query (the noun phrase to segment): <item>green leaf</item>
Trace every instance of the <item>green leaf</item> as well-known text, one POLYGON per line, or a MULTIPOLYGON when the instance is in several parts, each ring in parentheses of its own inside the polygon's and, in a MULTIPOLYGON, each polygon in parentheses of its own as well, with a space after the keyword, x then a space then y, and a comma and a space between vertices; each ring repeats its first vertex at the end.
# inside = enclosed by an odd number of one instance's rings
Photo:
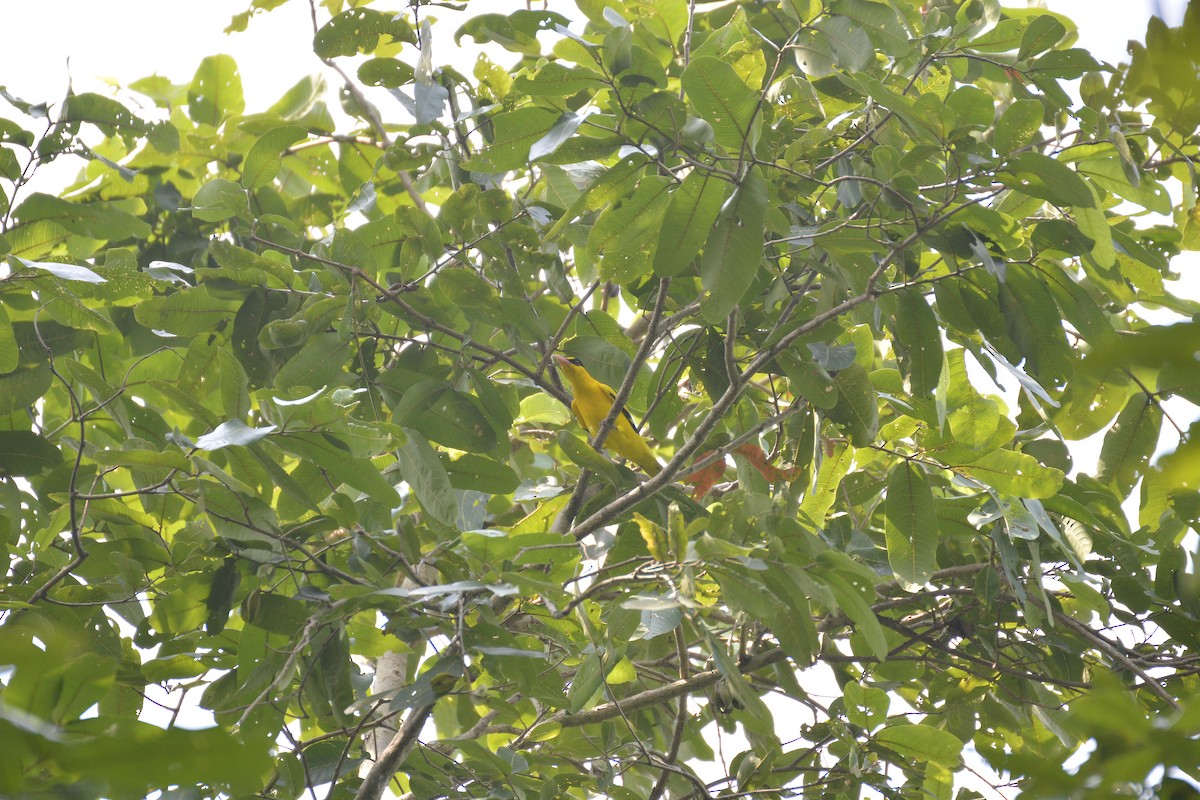
POLYGON ((937 567, 938 525, 931 489, 921 470, 910 462, 902 462, 893 468, 888 478, 884 510, 887 523, 885 527, 888 560, 897 578, 907 587, 918 588, 927 582, 937 567))
POLYGON ((473 452, 488 452, 498 443, 493 430, 472 396, 457 391, 439 379, 428 379, 415 384, 406 391, 393 410, 394 421, 401 426, 413 428, 421 432, 427 439, 457 450, 473 452))
POLYGON ((495 495, 511 494, 519 486, 519 477, 509 466, 477 454, 466 453, 453 460, 444 459, 443 463, 451 484, 455 489, 477 491, 495 495))
POLYGON ((281 390, 303 387, 314 389, 345 384, 348 378, 344 370, 345 358, 353 349, 352 343, 343 335, 336 333, 322 333, 310 338, 299 351, 286 362, 275 375, 274 388, 281 390))
POLYGON ((1086 182, 1074 171, 1058 160, 1036 152, 1024 151, 1009 159, 1002 170, 997 173, 997 179, 1003 184, 1014 190, 1058 205, 1088 208, 1095 206, 1095 199, 1086 182))
POLYGON ((194 217, 207 222, 220 222, 236 216, 245 217, 249 215, 249 205, 245 190, 239 185, 221 177, 208 182, 197 191, 193 199, 191 210, 194 217))
POLYGON ((991 94, 975 86, 965 85, 954 90, 946 100, 947 105, 954 113, 957 123, 956 130, 972 129, 981 131, 990 128, 995 120, 996 100, 991 94))
POLYGON ((1103 67, 1088 51, 1078 48, 1072 48, 1064 50, 1056 50, 1046 53, 1034 61, 1025 72, 1040 86, 1043 80, 1057 78, 1072 80, 1079 78, 1085 73, 1099 70, 1103 67))
POLYGON ((168 469, 187 470, 190 465, 187 459, 183 454, 173 451, 162 452, 142 449, 111 449, 94 452, 91 457, 96 463, 109 466, 119 466, 140 469, 151 469, 155 468, 168 469))
POLYGON ((188 89, 189 116, 196 122, 213 126, 218 126, 230 117, 242 114, 245 107, 241 78, 235 60, 230 56, 222 54, 203 58, 188 89))
MULTIPOLYGON (((399 505, 400 499, 394 487, 383 478, 378 469, 369 459, 352 457, 346 444, 330 434, 315 432, 279 433, 271 438, 271 442, 283 449, 318 466, 321 470, 327 472, 336 479, 367 494, 376 501, 394 506, 399 505)), ((439 461, 436 468, 445 476, 439 461)))
POLYGON ((533 96, 547 96, 568 97, 582 91, 603 88, 603 74, 580 66, 569 66, 553 60, 544 64, 532 75, 523 74, 516 77, 513 83, 514 90, 533 96))
POLYGON ((671 277, 683 271, 699 254, 719 216, 729 185, 726 181, 702 170, 692 170, 672 193, 661 222, 661 230, 654 256, 654 273, 662 277, 671 277))
POLYGON ((12 325, 4 306, 0 303, 0 383, 7 374, 13 372, 18 367, 20 354, 12 325))
POLYGON ((1016 99, 1006 108, 996 123, 993 138, 996 152, 1005 155, 1015 152, 1031 144, 1038 135, 1043 119, 1044 109, 1040 101, 1029 99, 1016 99))
POLYGON ((546 240, 553 240, 560 236, 565 228, 582 214, 608 207, 618 199, 627 195, 633 188, 648 162, 643 154, 633 154, 623 158, 592 181, 589 185, 545 234, 546 240))
POLYGON ((836 0, 830 6, 830 12, 853 20, 859 28, 866 32, 870 38, 884 53, 894 56, 905 56, 911 51, 912 45, 899 14, 896 10, 883 3, 866 0, 836 0))
POLYGON ((31 406, 49 390, 53 377, 48 362, 43 362, 0 375, 0 415, 6 415, 18 410, 31 406))
POLYGON ((111 204, 99 202, 91 203, 70 202, 50 195, 35 193, 14 209, 14 214, 22 225, 39 220, 48 220, 78 235, 100 240, 117 241, 131 238, 144 239, 152 233, 149 224, 136 216, 111 204))
POLYGON ((370 53, 379 46, 381 37, 389 37, 384 43, 400 42, 417 43, 416 35, 410 24, 400 14, 383 12, 366 8, 354 8, 338 14, 318 30, 313 41, 313 50, 319 58, 327 59, 342 56, 353 56, 360 52, 370 53))
POLYGON ((965 43, 966 47, 973 51, 986 52, 1010 52, 1018 48, 1025 29, 1028 25, 1028 20, 1022 19, 1005 18, 998 21, 996 25, 989 30, 965 43))
POLYGON ((585 441, 566 430, 561 430, 556 435, 556 442, 566 455, 578 466, 596 473, 611 485, 617 486, 622 482, 620 470, 610 461, 598 452, 585 441))
POLYGON ((1141 177, 1136 185, 1130 183, 1121 159, 1115 155, 1105 157, 1084 159, 1075 163, 1077 171, 1098 186, 1156 213, 1167 215, 1171 213, 1172 202, 1168 193, 1161 183, 1151 179, 1149 175, 1141 177))
POLYGON ((295 274, 291 266, 287 262, 264 256, 223 240, 212 242, 210 253, 221 269, 217 271, 204 270, 196 274, 202 280, 235 281, 251 287, 267 286, 271 288, 291 289, 295 274))
POLYGON ((1113 371, 1102 378, 1085 369, 1068 387, 1062 406, 1053 414, 1052 419, 1067 440, 1076 440, 1086 438, 1102 430, 1123 407, 1130 394, 1132 383, 1123 372, 1113 371))
POLYGON ((756 277, 763 259, 763 235, 768 203, 767 190, 756 170, 750 170, 721 210, 716 223, 706 241, 700 263, 701 283, 704 291, 701 297, 701 313, 708 322, 718 325, 740 303, 756 277))
POLYGON ((938 385, 942 369, 943 353, 940 328, 932 310, 922 294, 911 289, 899 293, 896 317, 896 343, 902 371, 906 377, 908 390, 913 396, 921 398, 931 395, 938 385))
POLYGON ((485 148, 463 163, 464 168, 472 171, 496 174, 523 167, 529 162, 531 148, 550 132, 560 116, 552 110, 534 106, 528 106, 512 111, 496 114, 491 120, 492 133, 485 148))
POLYGON ((150 329, 167 331, 175 335, 186 336, 214 330, 233 316, 240 304, 237 300, 224 300, 213 297, 205 286, 200 286, 174 292, 168 295, 154 297, 143 301, 135 307, 134 314, 139 323, 150 329))
POLYGON ((9 477, 29 477, 54 467, 62 462, 62 453, 46 439, 30 431, 10 431, 0 431, 0 476, 9 477))
POLYGON ((832 454, 822 459, 818 471, 815 485, 811 491, 806 492, 799 509, 801 519, 816 529, 823 529, 825 520, 836 499, 837 492, 854 459, 854 448, 844 444, 835 445, 832 454))
POLYGON ((967 464, 951 465, 952 470, 975 480, 1004 494, 1020 497, 1043 499, 1056 495, 1063 485, 1064 475, 1061 470, 1043 466, 1032 456, 1007 449, 997 449, 967 464))
POLYGON ((146 128, 145 122, 133 114, 123 105, 114 99, 92 93, 75 94, 71 92, 67 97, 62 109, 61 122, 86 122, 97 126, 106 136, 112 136, 117 133, 124 135, 135 135, 143 133, 146 128))
POLYGON ((875 49, 866 33, 860 25, 848 17, 836 15, 820 18, 815 24, 815 28, 826 37, 831 46, 837 65, 848 72, 858 72, 867 69, 875 60, 875 49))
POLYGON ((761 578, 771 594, 776 608, 788 608, 787 614, 771 613, 762 620, 770 625, 781 646, 798 665, 804 665, 812 662, 815 653, 819 651, 820 641, 813 618, 809 600, 800 588, 784 572, 769 570, 762 574, 761 578))
POLYGON ((286 125, 271 130, 259 137, 251 147, 243 164, 241 184, 248 189, 253 190, 271 184, 282 165, 282 155, 286 149, 307 136, 307 132, 302 126, 286 125))
POLYGON ((1000 417, 999 407, 993 399, 976 396, 970 398, 966 403, 955 408, 948 413, 947 418, 954 441, 980 453, 992 449, 993 439, 999 427, 1000 417))
POLYGON ((1116 253, 1113 242, 1113 233, 1106 215, 1102 209, 1096 208, 1079 207, 1074 209, 1075 219, 1081 233, 1090 238, 1093 242, 1091 254, 1096 263, 1100 268, 1107 269, 1113 267, 1116 261, 1116 253))
POLYGON ((1019 264, 1008 270, 1007 281, 1000 286, 999 303, 1009 336, 1026 359, 1026 369, 1030 375, 1047 385, 1066 382, 1073 373, 1076 359, 1067 341, 1057 304, 1038 274, 1019 264))
POLYGON ((510 51, 529 56, 538 56, 542 51, 535 34, 540 30, 553 30, 556 25, 566 26, 570 24, 569 19, 556 12, 525 10, 506 16, 496 13, 478 14, 459 27, 454 36, 455 45, 459 44, 462 37, 469 34, 477 43, 494 42, 510 51))
POLYGON ((407 441, 398 451, 398 465, 400 474, 412 489, 423 509, 430 517, 448 527, 455 527, 457 519, 457 504, 454 491, 448 475, 437 454, 420 433, 406 429, 407 441))
POLYGON ((843 698, 846 708, 847 716, 850 722, 869 731, 886 721, 890 702, 889 693, 877 687, 863 687, 858 681, 849 681, 843 688, 843 698))
POLYGON ((950 769, 957 768, 960 764, 960 756, 963 743, 951 733, 926 725, 898 724, 881 729, 875 736, 875 741, 894 751, 903 757, 921 762, 931 762, 950 769))
POLYGON ((1031 20, 1022 37, 1017 59, 1022 60, 1050 49, 1062 39, 1067 33, 1066 27, 1055 17, 1047 14, 1035 17, 1031 20))
POLYGON ((413 82, 415 75, 413 66, 394 58, 383 57, 370 59, 364 62, 358 67, 357 74, 360 81, 369 86, 382 86, 392 88, 397 88, 413 82))
POLYGON ((864 583, 860 576, 847 570, 835 568, 823 568, 813 570, 833 594, 839 610, 855 624, 858 633, 862 635, 869 649, 871 655, 880 661, 886 661, 888 653, 887 641, 880 623, 869 603, 874 596, 874 592, 870 585, 864 583))
POLYGON ((731 65, 719 59, 706 56, 693 59, 683 73, 681 82, 688 99, 696 109, 698 114, 712 126, 716 142, 732 152, 740 152, 744 147, 752 149, 757 141, 757 132, 761 118, 757 115, 758 99, 756 92, 746 85, 731 65))
POLYGON ((838 393, 838 402, 828 413, 829 418, 845 430, 855 447, 865 447, 870 445, 878 432, 879 422, 877 396, 867 370, 858 363, 840 371, 833 377, 838 393))
POLYGON ((172 784, 229 786, 236 795, 249 792, 261 783, 263 774, 271 769, 273 757, 268 754, 268 742, 249 740, 218 727, 203 730, 167 729, 144 722, 114 720, 103 735, 81 737, 70 745, 55 749, 50 761, 58 774, 87 775, 89 781, 98 781, 107 788, 97 793, 110 796, 142 796, 172 784))
POLYGON ((1161 408, 1157 401, 1141 392, 1137 392, 1130 398, 1105 437, 1100 453, 1097 479, 1116 488, 1122 497, 1127 496, 1146 469, 1158 443, 1163 417, 1161 408))
POLYGON ((667 207, 666 197, 670 183, 668 178, 652 175, 642 178, 633 194, 611 206, 601 214, 592 228, 588 238, 588 251, 594 256, 600 258, 600 273, 603 278, 621 284, 632 283, 651 272, 657 244, 662 226, 660 222, 667 207))

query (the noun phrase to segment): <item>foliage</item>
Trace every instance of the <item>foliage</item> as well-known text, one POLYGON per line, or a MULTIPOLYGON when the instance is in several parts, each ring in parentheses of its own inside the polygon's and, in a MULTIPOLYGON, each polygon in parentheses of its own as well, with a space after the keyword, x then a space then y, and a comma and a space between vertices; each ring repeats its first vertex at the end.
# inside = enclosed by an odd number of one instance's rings
MULTIPOLYGON (((329 1, 319 7, 313 50, 345 79, 336 116, 321 78, 302 78, 269 110, 246 109, 237 65, 226 55, 205 59, 188 85, 147 77, 112 97, 75 93, 53 106, 4 95, 14 110, 0 125, 0 254, 0 538, 8 563, 0 641, 0 795, 376 796, 386 789, 420 798, 979 797, 963 780, 990 771, 1034 797, 1104 797, 1185 791, 1200 762, 1194 531, 1200 520, 1200 438, 1185 416, 1200 402, 1198 304, 1171 294, 1170 257, 1200 244, 1195 172, 1200 8, 1175 30, 1155 19, 1128 66, 1097 63, 1060 14, 966 2, 577 0, 578 11, 466 12, 454 38, 484 45, 472 75, 434 64, 432 7, 329 1), (650 480, 608 460, 584 441, 550 361, 561 349, 619 392, 667 466, 650 480), (56 195, 33 191, 38 166, 68 156, 86 162, 77 182, 56 195), (149 721, 162 688, 207 722, 149 721), (1094 468, 1076 442, 1099 439, 1094 468)), ((233 29, 287 1, 255 2, 233 29)))

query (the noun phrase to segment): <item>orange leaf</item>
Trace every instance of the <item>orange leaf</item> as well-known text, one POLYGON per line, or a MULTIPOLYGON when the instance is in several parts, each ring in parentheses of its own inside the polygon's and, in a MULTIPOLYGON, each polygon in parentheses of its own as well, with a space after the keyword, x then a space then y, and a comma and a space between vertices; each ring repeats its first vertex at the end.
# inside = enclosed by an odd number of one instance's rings
MULTIPOLYGON (((720 479, 725 472, 726 466, 723 460, 718 460, 705 467, 695 471, 682 478, 682 482, 694 483, 693 498, 698 499, 704 496, 720 479)), ((696 461, 702 461, 715 451, 707 451, 697 456, 696 461)))

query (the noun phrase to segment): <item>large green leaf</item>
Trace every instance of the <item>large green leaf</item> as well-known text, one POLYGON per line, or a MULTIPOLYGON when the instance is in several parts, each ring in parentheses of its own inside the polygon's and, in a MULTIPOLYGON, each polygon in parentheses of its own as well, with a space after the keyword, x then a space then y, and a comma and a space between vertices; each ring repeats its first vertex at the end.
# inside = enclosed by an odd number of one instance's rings
POLYGON ((887 551, 889 563, 897 577, 903 584, 914 588, 922 586, 932 575, 937 566, 938 526, 931 489, 922 471, 912 463, 899 463, 890 473, 887 483, 885 506, 887 551))
POLYGON ((282 165, 282 157, 287 148, 305 138, 307 133, 303 127, 292 125, 285 125, 271 130, 262 135, 252 146, 244 161, 241 182, 244 187, 253 190, 269 184, 274 179, 282 165))
POLYGON ((454 490, 446 470, 433 449, 419 432, 405 429, 407 440, 398 453, 398 465, 400 474, 411 488, 426 513, 443 525, 453 527, 457 519, 457 506, 454 490))
POLYGON ((697 57, 689 63, 681 78, 684 91, 700 116, 712 126, 716 142, 734 153, 753 148, 758 136, 757 131, 761 124, 761 116, 757 114, 759 97, 756 92, 744 82, 731 65, 719 59, 711 57, 697 57))
POLYGON ((887 659, 888 653, 887 641, 880 623, 870 605, 874 598, 874 590, 864 579, 857 569, 848 569, 843 560, 834 558, 832 553, 826 553, 830 558, 825 559, 823 567, 813 570, 832 594, 840 611, 855 624, 866 643, 870 655, 882 662, 887 659))
POLYGON ((966 476, 1006 494, 1037 499, 1052 497, 1062 486, 1065 474, 1060 470, 1042 465, 1032 456, 1007 449, 998 449, 966 464, 952 465, 954 471, 966 476))
POLYGON ((213 330, 230 320, 239 307, 239 301, 222 299, 213 296, 206 287, 201 286, 178 291, 167 295, 153 297, 138 304, 135 309, 135 316, 138 322, 148 328, 165 331, 181 336, 192 335, 213 330))
POLYGON ((0 476, 9 477, 29 477, 54 467, 62 462, 62 452, 46 439, 31 431, 16 431, 0 431, 0 476))
POLYGON ((906 757, 922 762, 931 762, 947 768, 956 768, 959 764, 963 742, 949 732, 924 724, 897 724, 882 729, 874 737, 876 741, 906 757))
POLYGON ((353 56, 360 52, 370 53, 378 47, 382 38, 387 37, 386 44, 392 41, 403 41, 416 44, 416 36, 410 24, 400 15, 367 8, 353 8, 336 15, 318 30, 313 40, 313 50, 320 58, 331 58, 339 56, 353 56))
POLYGON ((658 276, 669 277, 682 272, 700 252, 719 216, 728 188, 727 182, 706 172, 694 169, 671 194, 661 222, 661 232, 654 253, 654 271, 658 276))
POLYGON ((834 374, 834 383, 837 388, 838 400, 835 406, 828 411, 829 418, 843 428, 857 447, 869 446, 878 432, 879 418, 877 396, 869 374, 861 365, 855 364, 834 374))
POLYGON ((532 106, 522 108, 498 114, 491 119, 491 134, 488 140, 488 146, 464 163, 464 167, 473 171, 492 173, 500 173, 519 168, 530 161, 530 148, 550 131, 559 117, 553 110, 532 106))
POLYGON ((2 305, 0 305, 0 381, 4 375, 13 371, 17 368, 19 361, 19 351, 14 330, 7 313, 2 305))
POLYGON ((704 291, 701 297, 701 313, 711 323, 719 323, 738 305, 749 289, 759 271, 763 253, 763 232, 768 200, 766 187, 754 170, 750 170, 721 210, 716 223, 705 242, 700 264, 701 281, 704 291))
POLYGON ((933 393, 938 384, 942 370, 943 354, 940 328, 929 304, 919 292, 906 291, 899 294, 896 321, 896 335, 902 370, 906 375, 909 391, 915 396, 921 398, 933 393))
POLYGON ((41 193, 33 193, 13 211, 22 225, 41 220, 50 221, 74 233, 96 239, 121 240, 133 237, 144 238, 150 235, 150 225, 127 211, 107 203, 78 203, 41 193))
MULTIPOLYGON (((352 457, 347 445, 331 434, 315 432, 282 433, 271 440, 281 448, 316 465, 338 480, 366 493, 379 502, 397 504, 400 498, 393 486, 386 481, 369 459, 352 457)), ((445 474, 439 462, 436 468, 445 474)))
POLYGON ((617 202, 602 213, 593 226, 588 238, 588 249, 593 256, 600 258, 600 273, 605 279, 620 283, 628 283, 638 280, 652 271, 656 248, 662 227, 661 221, 666 210, 670 180, 651 175, 643 178, 632 195, 617 202))
POLYGON ((1101 481, 1111 484, 1122 496, 1126 496, 1147 468, 1158 442, 1163 416, 1159 402, 1139 391, 1130 398, 1104 438, 1100 453, 1097 478, 1101 481))
POLYGON ((207 57, 202 60, 189 87, 187 97, 190 117, 196 122, 216 126, 233 116, 242 114, 245 107, 241 78, 236 62, 232 57, 223 54, 207 57))
POLYGON ((1060 315, 1054 299, 1037 274, 1017 265, 1008 270, 1007 280, 1000 286, 999 305, 1005 320, 1007 333, 1026 359, 1026 369, 1034 377, 1047 386, 1065 382, 1071 378, 1075 361, 1068 344, 1060 315))
POLYGON ((11 372, 0 374, 0 414, 7 414, 22 408, 30 407, 50 389, 53 378, 48 364, 44 362, 39 364, 17 369, 11 372))
POLYGON ((445 461, 444 465, 451 484, 455 489, 470 490, 500 495, 512 493, 518 487, 519 479, 515 472, 507 465, 482 456, 470 453, 465 453, 457 458, 445 461))
POLYGON ((455 390, 440 380, 430 379, 414 384, 404 393, 393 409, 393 418, 397 424, 417 430, 430 440, 457 450, 472 452, 488 452, 496 446, 496 436, 474 397, 455 390))
POLYGON ((344 379, 343 364, 345 356, 351 351, 352 345, 344 336, 334 333, 323 333, 313 337, 275 373, 274 387, 281 390, 302 387, 317 389, 342 383, 344 379))
POLYGON ((1058 160, 1034 151, 1022 151, 1008 160, 1003 170, 997 176, 1001 183, 1017 191, 1062 206, 1074 206, 1088 208, 1095 206, 1095 200, 1092 191, 1080 175, 1058 160))
POLYGON ((125 134, 142 134, 146 128, 146 123, 135 115, 123 104, 112 98, 93 93, 75 93, 70 91, 63 105, 61 121, 74 123, 85 122, 95 125, 108 135, 116 133, 125 134))

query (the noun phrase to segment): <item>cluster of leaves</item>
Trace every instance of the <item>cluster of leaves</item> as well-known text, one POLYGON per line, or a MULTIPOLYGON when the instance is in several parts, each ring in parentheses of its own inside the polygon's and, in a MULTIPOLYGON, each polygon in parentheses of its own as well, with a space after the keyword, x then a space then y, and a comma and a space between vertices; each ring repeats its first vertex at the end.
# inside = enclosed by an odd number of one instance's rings
MULTIPOLYGON (((1039 796, 1109 797, 1199 779, 1198 588, 1185 537, 1200 524, 1200 435, 1177 412, 1200 402, 1198 305, 1168 291, 1170 256, 1200 246, 1195 180, 1200 9, 1174 30, 1155 20, 1129 66, 1103 65, 1076 47, 1072 22, 1046 10, 1000 8, 996 0, 770 0, 709 6, 685 0, 578 0, 575 19, 550 10, 470 14, 455 33, 485 46, 471 76, 433 63, 431 8, 325 2, 311 46, 341 80, 342 123, 328 109, 324 80, 305 77, 263 113, 246 112, 237 65, 227 55, 206 58, 188 85, 155 76, 127 87, 138 103, 74 92, 54 107, 3 95, 16 110, 0 129, 0 508, 0 543, 8 562, 0 640, 0 793, 147 794, 378 797, 387 787, 422 798, 805 796, 976 797, 954 783, 969 756, 1039 796), (550 356, 573 354, 637 416, 666 466, 649 480, 611 462, 578 434, 550 356), (144 719, 155 684, 212 714, 204 731, 144 719), (78 183, 55 195, 32 191, 38 166, 68 156, 86 160, 78 183), (1098 465, 1073 465, 1074 442, 1103 433, 1098 465), (739 729, 746 749, 718 760, 713 738, 739 729), (1184 202, 1173 206, 1167 182, 1182 182, 1184 202), (1153 460, 1165 425, 1171 453, 1153 460), (1081 105, 1063 87, 1078 78, 1081 105)), ((287 0, 257 1, 233 28, 287 0)))

